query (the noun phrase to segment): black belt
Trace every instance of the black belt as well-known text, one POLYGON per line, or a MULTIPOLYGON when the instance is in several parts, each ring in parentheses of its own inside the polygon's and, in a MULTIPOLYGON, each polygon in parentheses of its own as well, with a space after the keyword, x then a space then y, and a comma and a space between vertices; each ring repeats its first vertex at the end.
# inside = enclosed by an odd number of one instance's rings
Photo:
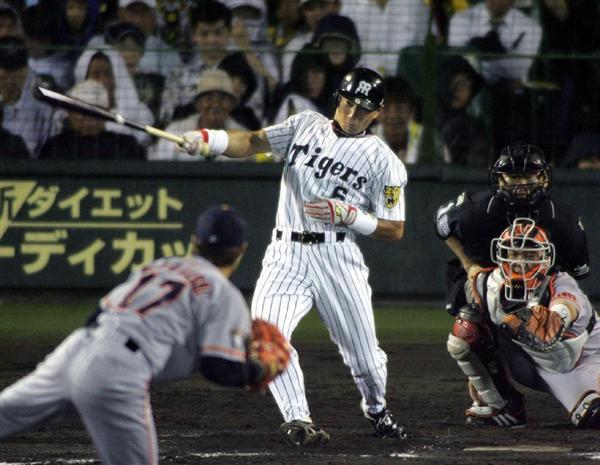
POLYGON ((586 328, 586 330, 590 335, 596 324, 596 313, 594 309, 592 312, 592 315, 588 324, 586 328))
MULTIPOLYGON (((306 231, 304 232, 291 232, 290 237, 291 241, 295 242, 299 242, 303 244, 310 244, 325 243, 325 233, 311 232, 306 231)), ((336 242, 342 242, 345 240, 346 234, 345 232, 336 232, 336 242)), ((281 240, 283 236, 283 231, 277 229, 276 234, 276 239, 281 240)))
POLYGON ((132 339, 130 338, 125 342, 124 346, 130 350, 130 351, 135 352, 139 349, 139 345, 132 339))

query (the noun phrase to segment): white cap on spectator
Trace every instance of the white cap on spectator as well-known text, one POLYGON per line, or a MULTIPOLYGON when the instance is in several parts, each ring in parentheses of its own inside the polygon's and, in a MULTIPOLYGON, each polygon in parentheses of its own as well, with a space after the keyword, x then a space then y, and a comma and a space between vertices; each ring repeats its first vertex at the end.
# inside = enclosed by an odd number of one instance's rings
POLYGON ((196 89, 196 96, 209 92, 213 92, 215 91, 224 93, 229 95, 237 101, 237 97, 234 92, 231 78, 226 72, 220 69, 206 69, 200 75, 196 89))
POLYGON ((256 9, 264 13, 266 10, 266 8, 264 0, 221 0, 228 8, 232 10, 239 7, 248 6, 256 9))
MULTIPOLYGON (((317 0, 300 0, 300 6, 301 6, 305 4, 317 0)), ((332 3, 336 0, 319 0, 325 3, 332 3)))
POLYGON ((107 108, 109 107, 109 97, 106 89, 100 82, 90 79, 88 79, 77 84, 70 89, 68 93, 70 96, 91 104, 107 108))
POLYGON ((151 8, 156 8, 156 0, 119 0, 119 7, 124 8, 128 6, 133 3, 143 3, 145 4, 151 8))

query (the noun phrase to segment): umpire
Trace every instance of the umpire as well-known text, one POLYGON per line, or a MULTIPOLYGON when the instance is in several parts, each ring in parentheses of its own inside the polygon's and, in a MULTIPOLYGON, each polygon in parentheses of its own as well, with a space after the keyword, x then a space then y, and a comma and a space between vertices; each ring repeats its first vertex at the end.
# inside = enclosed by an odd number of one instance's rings
POLYGON ((461 307, 468 304, 465 297, 465 284, 483 268, 494 266, 490 253, 490 243, 517 217, 527 217, 532 219, 549 233, 551 242, 555 243, 556 253, 555 269, 567 272, 578 280, 587 277, 590 271, 587 241, 581 218, 574 213, 573 209, 553 199, 548 192, 552 177, 552 172, 541 148, 533 145, 519 143, 504 147, 489 171, 490 189, 473 193, 462 192, 457 199, 448 202, 439 207, 435 215, 436 234, 445 241, 456 257, 448 261, 446 282, 447 310, 454 317, 461 307))

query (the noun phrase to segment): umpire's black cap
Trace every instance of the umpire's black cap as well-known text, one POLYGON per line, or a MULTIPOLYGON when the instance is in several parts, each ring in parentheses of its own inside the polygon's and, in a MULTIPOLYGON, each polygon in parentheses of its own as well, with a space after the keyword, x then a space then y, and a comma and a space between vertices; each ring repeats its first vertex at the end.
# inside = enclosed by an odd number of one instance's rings
POLYGON ((205 211, 198 217, 195 234, 200 244, 208 246, 219 247, 237 247, 243 244, 246 240, 247 222, 233 209, 227 205, 219 205, 211 207, 205 211))
POLYGON ((0 69, 13 70, 20 69, 27 66, 28 60, 28 52, 24 41, 22 38, 14 36, 7 36, 0 38, 0 69))

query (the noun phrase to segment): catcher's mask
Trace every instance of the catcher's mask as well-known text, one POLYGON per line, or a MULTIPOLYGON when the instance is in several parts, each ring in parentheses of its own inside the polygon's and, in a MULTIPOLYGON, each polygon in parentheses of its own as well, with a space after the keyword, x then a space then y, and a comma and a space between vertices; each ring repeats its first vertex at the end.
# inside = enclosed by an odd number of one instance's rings
POLYGON ((526 144, 513 144, 503 148, 498 158, 489 170, 489 178, 492 191, 506 201, 511 210, 521 212, 529 213, 531 209, 535 207, 539 200, 546 196, 546 191, 551 182, 552 176, 551 168, 545 158, 543 150, 537 146, 526 144))
POLYGON ((534 220, 527 218, 516 218, 511 225, 503 231, 499 238, 494 239, 491 244, 491 254, 494 262, 498 264, 504 283, 504 295, 508 301, 527 302, 533 297, 536 290, 542 283, 554 264, 555 253, 554 246, 549 240, 545 231, 535 224, 534 220))

